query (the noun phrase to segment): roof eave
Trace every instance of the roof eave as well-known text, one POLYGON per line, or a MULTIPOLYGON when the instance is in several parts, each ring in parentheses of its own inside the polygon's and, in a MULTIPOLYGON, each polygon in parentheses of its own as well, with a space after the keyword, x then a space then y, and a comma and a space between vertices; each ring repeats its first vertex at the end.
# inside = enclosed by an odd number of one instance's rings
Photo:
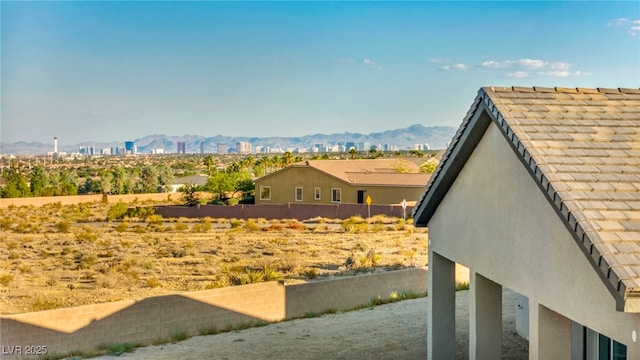
POLYGON ((430 179, 423 195, 414 209, 413 215, 415 227, 426 227, 428 223, 473 151, 483 136, 491 121, 485 102, 483 100, 486 95, 484 90, 480 89, 479 93, 448 148, 443 156, 436 170, 430 179))

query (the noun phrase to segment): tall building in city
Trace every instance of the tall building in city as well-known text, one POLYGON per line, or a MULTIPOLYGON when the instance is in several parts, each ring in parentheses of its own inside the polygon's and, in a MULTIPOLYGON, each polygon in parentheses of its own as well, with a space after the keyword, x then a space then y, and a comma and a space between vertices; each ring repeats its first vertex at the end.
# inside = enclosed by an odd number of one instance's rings
POLYGON ((134 141, 126 141, 125 144, 125 153, 126 155, 130 154, 132 155, 136 154, 137 150, 137 148, 135 145, 134 141))
POLYGON ((180 154, 185 154, 186 152, 186 143, 184 142, 177 142, 177 153, 180 154))
POLYGON ((54 153, 58 153, 58 137, 56 136, 54 136, 54 153))
POLYGON ((221 154, 220 155, 228 153, 227 152, 227 144, 223 143, 218 143, 217 146, 217 154, 221 154))
POLYGON ((201 143, 200 141, 200 154, 204 154, 204 146, 205 144, 203 140, 201 143))
POLYGON ((251 153, 251 143, 249 142, 237 142, 236 145, 236 151, 241 154, 244 154, 251 153))

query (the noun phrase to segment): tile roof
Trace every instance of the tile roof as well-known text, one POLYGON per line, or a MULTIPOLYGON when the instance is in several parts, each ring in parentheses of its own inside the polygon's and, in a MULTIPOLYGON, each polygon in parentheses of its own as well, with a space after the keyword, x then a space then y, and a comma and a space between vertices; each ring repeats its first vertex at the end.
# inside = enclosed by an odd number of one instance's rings
MULTIPOLYGON (((312 167, 329 175, 337 178, 347 183, 355 185, 378 186, 391 186, 424 187, 430 178, 430 174, 418 173, 419 169, 419 163, 426 161, 428 159, 417 159, 413 160, 393 158, 386 159, 362 159, 340 160, 309 160, 293 164, 291 167, 312 167), (398 171, 401 169, 408 173, 402 173, 398 171)), ((288 170, 286 168, 276 172, 288 170)), ((266 177, 276 173, 273 173, 265 176, 266 177)))
POLYGON ((499 127, 529 172, 538 183, 589 259, 618 301, 619 309, 640 313, 640 89, 618 89, 486 87, 481 89, 414 211, 414 216, 418 216, 417 223, 425 225, 444 195, 435 195, 436 189, 441 186, 448 188, 445 172, 452 172, 455 177, 469 153, 464 147, 474 147, 481 135, 473 135, 478 112, 485 111, 493 122, 499 127), (464 142, 476 143, 467 146, 464 142))

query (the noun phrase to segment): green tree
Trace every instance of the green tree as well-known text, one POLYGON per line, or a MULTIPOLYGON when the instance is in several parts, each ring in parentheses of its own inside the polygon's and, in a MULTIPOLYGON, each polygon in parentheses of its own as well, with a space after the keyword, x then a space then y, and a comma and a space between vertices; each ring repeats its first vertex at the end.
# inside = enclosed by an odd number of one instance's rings
POLYGON ((5 186, 2 192, 2 197, 10 198, 19 197, 27 197, 31 195, 31 191, 26 181, 25 176, 25 172, 24 165, 17 163, 19 164, 12 164, 7 172, 5 176, 6 182, 5 186))
POLYGON ((158 170, 155 166, 149 165, 144 165, 141 170, 137 188, 139 192, 146 193, 157 193, 160 185, 158 178, 159 178, 159 174, 158 170))
POLYGON ((30 180, 30 187, 31 193, 35 196, 41 196, 43 189, 47 186, 48 182, 48 177, 44 167, 40 165, 36 165, 31 171, 30 180))
POLYGON ((355 159, 355 155, 357 154, 357 150, 353 147, 352 146, 349 150, 349 152, 351 159, 355 159))
POLYGON ((111 190, 113 194, 122 194, 129 193, 131 188, 130 183, 130 178, 126 170, 123 167, 119 166, 112 170, 112 188, 111 190))
POLYGON ((165 165, 159 165, 157 168, 158 178, 158 182, 162 188, 162 192, 166 192, 170 189, 170 185, 173 184, 174 180, 173 171, 169 166, 165 165))
POLYGON ((197 186, 193 184, 189 183, 184 185, 181 190, 183 193, 182 200, 186 206, 192 207, 197 205, 198 203, 199 205, 199 197, 197 191, 197 186))
POLYGON ((112 172, 104 169, 100 175, 99 187, 99 191, 103 194, 111 194, 112 192, 113 187, 114 183, 114 176, 112 172))
POLYGON ((217 200, 223 200, 226 196, 226 194, 235 191, 236 183, 235 178, 237 173, 229 173, 225 171, 217 171, 209 177, 205 186, 206 190, 212 193, 213 198, 217 200))

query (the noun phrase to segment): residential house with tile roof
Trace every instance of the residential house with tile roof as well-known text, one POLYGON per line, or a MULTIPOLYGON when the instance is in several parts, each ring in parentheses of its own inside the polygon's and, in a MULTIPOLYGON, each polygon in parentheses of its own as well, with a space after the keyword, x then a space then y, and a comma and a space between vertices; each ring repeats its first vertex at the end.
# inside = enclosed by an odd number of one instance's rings
POLYGON ((380 159, 318 160, 312 160, 296 163, 255 180, 256 197, 255 204, 279 204, 286 203, 333 204, 345 203, 352 204, 365 204, 368 197, 372 204, 400 204, 404 200, 415 203, 421 194, 431 175, 424 173, 419 173, 419 164, 427 159, 418 159, 414 161, 396 158, 380 159))
POLYGON ((429 227, 429 286, 428 359, 450 359, 454 357, 455 265, 468 267, 470 281, 469 352, 477 359, 501 358, 501 289, 506 287, 519 294, 516 325, 529 340, 529 359, 640 359, 640 89, 615 89, 487 87, 481 89, 414 210, 414 224, 429 227))

